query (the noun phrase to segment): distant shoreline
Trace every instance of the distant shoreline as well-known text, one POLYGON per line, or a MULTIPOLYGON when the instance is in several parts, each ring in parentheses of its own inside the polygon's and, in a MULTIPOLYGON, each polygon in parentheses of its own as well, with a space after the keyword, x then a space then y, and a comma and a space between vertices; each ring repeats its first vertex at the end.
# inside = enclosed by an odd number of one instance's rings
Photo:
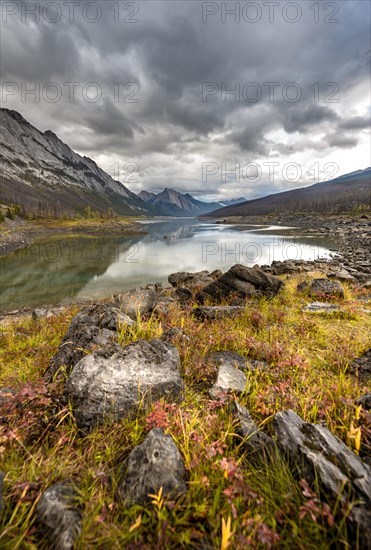
POLYGON ((5 257, 23 248, 31 246, 36 240, 43 239, 60 234, 71 234, 71 236, 104 236, 108 235, 115 236, 125 236, 146 235, 145 231, 136 220, 128 220, 128 218, 100 219, 50 220, 43 220, 27 221, 21 218, 17 218, 13 220, 7 220, 0 225, 0 257, 5 257))

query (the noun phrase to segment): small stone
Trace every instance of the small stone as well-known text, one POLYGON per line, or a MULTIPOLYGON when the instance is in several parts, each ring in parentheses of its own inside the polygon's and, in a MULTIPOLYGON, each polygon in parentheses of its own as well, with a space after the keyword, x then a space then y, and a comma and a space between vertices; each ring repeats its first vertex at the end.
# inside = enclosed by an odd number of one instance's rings
POLYGON ((163 497, 169 497, 174 498, 186 492, 185 477, 185 471, 183 461, 171 435, 165 435, 161 429, 155 428, 151 430, 142 444, 133 449, 129 455, 125 464, 126 470, 124 480, 120 488, 120 494, 127 505, 150 502, 153 498, 148 495, 157 495, 162 488, 163 497))
POLYGON ((344 310, 337 305, 328 303, 316 302, 312 302, 314 303, 307 304, 302 310, 303 312, 316 313, 329 313, 344 312, 344 310))
POLYGON ((82 517, 77 505, 78 493, 71 482, 65 481, 54 485, 48 488, 43 494, 36 506, 36 517, 38 522, 42 527, 48 540, 50 547, 56 550, 72 550, 77 539, 80 536, 82 527, 82 517))
POLYGON ((238 393, 242 393, 245 389, 247 379, 244 373, 237 368, 230 364, 227 363, 219 365, 218 372, 216 381, 210 390, 210 396, 213 398, 217 398, 223 393, 234 392, 238 393))

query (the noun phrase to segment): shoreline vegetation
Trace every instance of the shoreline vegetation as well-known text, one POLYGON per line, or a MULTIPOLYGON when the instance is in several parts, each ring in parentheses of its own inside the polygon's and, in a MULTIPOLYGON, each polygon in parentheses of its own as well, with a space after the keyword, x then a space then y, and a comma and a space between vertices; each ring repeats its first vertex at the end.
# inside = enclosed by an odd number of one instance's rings
MULTIPOLYGON (((0 433, 0 547, 41 548, 71 540, 75 548, 186 549, 298 548, 304 550, 347 547, 370 549, 370 513, 367 493, 371 482, 371 447, 370 388, 371 358, 370 219, 336 218, 302 223, 313 230, 337 235, 340 255, 328 261, 284 261, 258 269, 235 266, 226 273, 171 274, 168 284, 153 284, 98 302, 4 317, 0 325, 0 415, 2 422, 0 433), (128 379, 139 369, 140 387, 128 379)), ((280 222, 294 226, 294 217, 280 222)))
POLYGON ((7 218, 0 224, 0 257, 6 256, 23 248, 31 246, 36 241, 42 239, 52 238, 59 235, 84 236, 103 236, 107 235, 118 236, 132 236, 145 234, 144 229, 130 217, 104 218, 99 217, 75 219, 46 219, 28 220, 15 216, 13 219, 7 218))

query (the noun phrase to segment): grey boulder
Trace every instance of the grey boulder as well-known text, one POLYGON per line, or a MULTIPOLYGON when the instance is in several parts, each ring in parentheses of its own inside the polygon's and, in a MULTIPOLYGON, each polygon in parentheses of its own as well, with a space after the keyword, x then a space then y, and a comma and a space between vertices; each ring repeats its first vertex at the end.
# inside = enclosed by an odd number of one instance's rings
POLYGON ((77 504, 78 493, 72 483, 68 481, 66 482, 58 483, 50 487, 44 492, 36 506, 36 518, 49 543, 49 547, 58 550, 72 550, 77 539, 80 535, 82 526, 82 516, 77 504))
POLYGON ((320 298, 323 297, 330 297, 335 296, 340 298, 344 297, 344 291, 342 286, 340 282, 336 280, 330 280, 326 278, 319 278, 309 281, 305 281, 299 284, 297 288, 300 291, 306 291, 309 295, 320 298))
POLYGON ((308 478, 310 482, 316 478, 324 491, 325 495, 334 502, 341 500, 346 506, 349 496, 360 501, 351 508, 347 521, 351 542, 356 542, 354 547, 360 550, 371 550, 371 468, 346 446, 341 440, 336 437, 325 427, 305 422, 291 410, 277 413, 274 418, 274 424, 278 445, 282 452, 295 464, 301 475, 308 478))
POLYGON ((89 306, 84 308, 72 319, 67 332, 56 354, 52 359, 46 373, 50 381, 53 377, 62 366, 66 367, 68 372, 80 360, 88 353, 100 347, 105 346, 116 340, 117 334, 117 329, 124 325, 131 326, 135 324, 133 320, 124 314, 117 308, 111 305, 105 304, 97 304, 99 305, 89 306))
POLYGON ((277 294, 282 285, 282 281, 276 277, 265 273, 257 267, 250 268, 239 264, 236 264, 215 281, 211 283, 197 293, 196 298, 202 305, 207 301, 218 302, 228 299, 233 296, 241 298, 245 298, 253 296, 266 296, 271 297, 277 294))
POLYGON ((85 357, 75 365, 67 381, 66 388, 66 394, 70 398, 78 427, 85 433, 96 425, 106 421, 116 421, 122 418, 131 416, 137 412, 142 400, 146 404, 164 398, 174 401, 182 401, 184 388, 180 372, 180 360, 178 350, 172 345, 166 342, 158 340, 139 340, 121 350, 118 346, 111 349, 95 352, 85 357))
POLYGON ((174 296, 178 302, 182 305, 184 305, 189 304, 192 300, 193 299, 192 292, 188 289, 184 287, 177 287, 174 292, 174 296))
POLYGON ((163 496, 174 498, 186 492, 185 477, 185 468, 180 454, 174 442, 173 438, 169 435, 165 435, 161 429, 153 428, 149 433, 142 444, 133 449, 126 461, 125 466, 125 474, 124 479, 120 487, 120 495, 127 505, 138 503, 142 504, 151 500, 150 494, 158 494, 161 488, 163 496))
POLYGON ((157 301, 157 292, 152 288, 137 288, 117 296, 117 302, 121 310, 127 315, 134 320, 137 320, 138 315, 143 316, 151 314, 155 308, 157 301))
POLYGON ((303 469, 303 474, 310 477, 316 474, 321 485, 333 498, 337 499, 341 493, 341 499, 345 500, 347 490, 351 490, 354 496, 368 505, 371 505, 371 468, 366 464, 338 438, 331 433, 326 427, 305 422, 292 411, 288 411, 277 413, 274 418, 274 424, 278 445, 283 452, 303 469), (340 493, 344 484, 346 490, 340 493))
POLYGON ((206 270, 199 272, 179 272, 173 273, 168 276, 168 280, 170 284, 174 287, 184 287, 188 289, 193 289, 210 283, 223 273, 217 270, 211 273, 206 270))

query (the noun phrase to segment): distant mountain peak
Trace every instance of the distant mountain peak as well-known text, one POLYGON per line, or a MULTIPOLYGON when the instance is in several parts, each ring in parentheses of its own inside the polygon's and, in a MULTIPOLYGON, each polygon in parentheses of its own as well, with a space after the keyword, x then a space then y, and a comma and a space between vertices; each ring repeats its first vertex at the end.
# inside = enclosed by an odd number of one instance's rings
POLYGON ((144 201, 160 206, 168 215, 175 216, 198 216, 212 211, 226 204, 234 204, 237 199, 223 203, 215 202, 210 203, 201 201, 195 198, 188 192, 182 194, 181 192, 177 191, 172 188, 166 187, 163 191, 157 194, 151 193, 147 191, 142 191, 138 194, 144 201))

